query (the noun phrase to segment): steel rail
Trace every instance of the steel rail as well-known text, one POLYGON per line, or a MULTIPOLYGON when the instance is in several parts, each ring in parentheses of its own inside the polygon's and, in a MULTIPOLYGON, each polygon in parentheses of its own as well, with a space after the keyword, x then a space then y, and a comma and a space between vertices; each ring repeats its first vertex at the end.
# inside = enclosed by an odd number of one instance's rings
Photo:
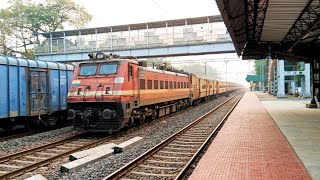
MULTIPOLYGON (((9 172, 5 174, 0 175, 0 179, 6 179, 14 177, 30 171, 51 163, 51 162, 60 158, 71 154, 78 151, 93 147, 108 141, 122 134, 124 132, 120 131, 111 136, 105 137, 94 142, 88 143, 79 147, 72 148, 72 149, 54 156, 48 158, 23 167, 9 172)), ((3 157, 0 158, 0 164, 2 164, 11 160, 13 160, 38 152, 52 148, 63 144, 67 144, 69 142, 79 140, 84 137, 85 133, 81 134, 58 141, 45 145, 27 150, 14 154, 3 157)), ((188 110, 188 108, 183 110, 182 110, 157 119, 156 120, 147 122, 135 127, 130 128, 128 132, 134 131, 140 128, 142 128, 149 125, 153 122, 154 123, 160 121, 165 118, 171 117, 171 116, 179 114, 188 110)), ((202 116, 201 117, 207 116, 206 115, 206 114, 202 116)), ((220 105, 215 108, 222 106, 220 105)), ((230 98, 228 101, 233 98, 230 98)))
MULTIPOLYGON (((68 123, 66 124, 65 124, 55 127, 51 129, 38 131, 34 131, 28 130, 29 131, 23 130, 22 131, 22 132, 11 133, 2 137, 0 137, 0 142, 7 141, 13 139, 19 138, 21 137, 35 135, 37 134, 46 132, 54 130, 61 128, 67 127, 73 125, 69 123, 68 123)), ((5 132, 1 132, 1 134, 5 134, 5 132)), ((21 131, 20 129, 19 131, 21 131)))
MULTIPOLYGON (((119 169, 113 173, 107 176, 104 180, 109 179, 117 179, 121 177, 142 163, 142 162, 150 157, 167 145, 179 136, 200 122, 204 119, 209 115, 214 112, 220 108, 228 102, 242 93, 241 91, 240 93, 236 94, 216 107, 200 117, 186 126, 157 145, 149 150, 130 162, 119 169)), ((243 93, 237 101, 228 112, 212 132, 206 139, 199 149, 197 151, 181 170, 175 179, 179 178, 185 173, 188 168, 208 142, 220 127, 236 106, 241 99, 244 93, 243 93)))
MULTIPOLYGON (((88 143, 79 147, 76 147, 71 150, 66 150, 66 152, 64 152, 55 156, 50 157, 46 159, 42 160, 15 170, 2 175, 0 175, 0 179, 4 179, 11 178, 42 166, 50 163, 53 161, 58 159, 62 157, 73 153, 93 146, 98 145, 111 139, 114 136, 109 136, 111 137, 106 137, 101 139, 94 142, 88 143)), ((43 146, 29 150, 23 151, 23 152, 7 156, 0 159, 0 163, 2 163, 28 155, 45 149, 49 149, 63 144, 66 144, 71 141, 76 140, 80 140, 82 136, 80 135, 76 137, 67 138, 67 139, 43 146)))
POLYGON ((11 135, 6 135, 2 137, 0 137, 0 142, 7 141, 12 139, 21 138, 19 137, 29 136, 35 134, 32 132, 23 132, 19 133, 11 135))

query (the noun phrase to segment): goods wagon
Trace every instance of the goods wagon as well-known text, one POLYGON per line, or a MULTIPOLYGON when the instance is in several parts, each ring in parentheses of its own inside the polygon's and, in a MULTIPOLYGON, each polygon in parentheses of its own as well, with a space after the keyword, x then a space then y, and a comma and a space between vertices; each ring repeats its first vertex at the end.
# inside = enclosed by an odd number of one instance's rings
POLYGON ((73 66, 61 63, 50 62, 31 60, 8 56, 0 55, 0 117, 0 129, 9 130, 14 126, 18 124, 24 124, 29 126, 38 125, 50 126, 55 124, 60 120, 64 119, 66 115, 68 89, 72 79, 73 73, 73 66))
POLYGON ((220 95, 227 94, 226 83, 216 81, 198 77, 193 74, 173 72, 148 68, 141 65, 135 59, 122 57, 116 58, 111 58, 102 53, 97 53, 96 55, 90 54, 91 59, 85 62, 78 63, 75 68, 72 85, 68 94, 68 118, 73 120, 74 127, 78 129, 84 129, 88 131, 103 132, 107 132, 111 133, 134 124, 141 123, 148 119, 154 119, 199 103, 220 95))

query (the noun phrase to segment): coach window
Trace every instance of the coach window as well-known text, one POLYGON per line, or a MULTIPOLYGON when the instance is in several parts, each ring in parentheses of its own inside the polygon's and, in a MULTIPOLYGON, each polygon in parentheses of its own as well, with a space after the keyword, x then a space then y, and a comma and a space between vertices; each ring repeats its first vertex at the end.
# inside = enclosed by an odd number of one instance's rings
POLYGON ((148 89, 152 89, 152 80, 148 80, 148 83, 147 81, 148 84, 147 83, 148 88, 148 89))
POLYGON ((183 83, 184 82, 180 82, 181 84, 181 88, 184 88, 183 83))
POLYGON ((176 83, 175 81, 174 83, 174 89, 176 89, 177 88, 176 83))
POLYGON ((165 81, 165 89, 168 89, 168 81, 165 81))
POLYGON ((144 79, 140 79, 140 89, 145 89, 145 80, 144 79))
POLYGON ((180 89, 180 82, 177 82, 178 85, 178 89, 180 89))
POLYGON ((164 85, 163 81, 160 81, 160 89, 164 89, 164 85))
POLYGON ((184 88, 187 88, 186 83, 185 81, 184 84, 184 88))
POLYGON ((158 80, 154 80, 154 89, 158 89, 158 80))
POLYGON ((173 89, 173 84, 171 80, 170 83, 170 89, 173 89))

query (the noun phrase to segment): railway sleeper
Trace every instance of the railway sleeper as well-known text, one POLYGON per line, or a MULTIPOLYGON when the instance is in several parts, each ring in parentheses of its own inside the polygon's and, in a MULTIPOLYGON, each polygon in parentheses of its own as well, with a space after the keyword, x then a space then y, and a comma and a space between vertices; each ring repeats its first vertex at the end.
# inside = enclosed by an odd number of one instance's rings
POLYGON ((162 150, 158 152, 161 153, 170 154, 174 154, 187 155, 194 155, 194 153, 180 152, 164 151, 162 150))
POLYGON ((0 168, 4 168, 15 169, 19 169, 23 167, 23 166, 12 165, 6 164, 0 164, 0 168))
POLYGON ((171 146, 178 147, 195 147, 193 148, 198 147, 200 146, 200 144, 196 145, 198 144, 193 144, 191 143, 186 145, 184 144, 178 144, 170 143, 169 146, 173 147, 171 146))
POLYGON ((26 165, 36 163, 33 161, 26 161, 14 159, 15 160, 10 160, 13 162, 22 164, 26 165))
POLYGON ((146 168, 154 169, 167 170, 177 170, 180 168, 174 167, 163 167, 159 166, 147 165, 141 164, 137 167, 146 168))
POLYGON ((130 173, 138 175, 147 176, 163 177, 174 177, 177 175, 165 174, 157 174, 151 173, 141 172, 135 171, 131 171, 130 173))
POLYGON ((43 157, 31 156, 24 156, 25 158, 30 159, 40 160, 44 160, 47 158, 43 157))
POLYGON ((185 141, 175 140, 172 142, 179 144, 191 144, 189 143, 196 144, 200 144, 200 145, 204 143, 201 141, 194 142, 192 141, 185 141))
POLYGON ((169 156, 155 155, 153 155, 153 157, 158 158, 171 159, 190 159, 190 157, 184 157, 170 156, 169 156))
MULTIPOLYGON (((140 166, 136 167, 137 168, 133 169, 133 171, 138 172, 150 173, 155 174, 177 174, 178 169, 177 171, 177 169, 167 169, 153 168, 149 168, 139 167, 140 166)), ((151 179, 153 179, 152 177, 151 179)))
POLYGON ((5 171, 0 171, 0 174, 7 174, 9 172, 5 171))

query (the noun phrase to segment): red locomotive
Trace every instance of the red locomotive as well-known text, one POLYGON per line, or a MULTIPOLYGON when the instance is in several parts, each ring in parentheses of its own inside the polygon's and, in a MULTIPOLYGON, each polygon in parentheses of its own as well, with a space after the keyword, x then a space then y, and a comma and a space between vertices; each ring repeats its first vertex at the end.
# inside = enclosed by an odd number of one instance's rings
POLYGON ((241 88, 237 84, 225 82, 204 79, 191 74, 187 74, 147 68, 139 65, 137 61, 131 58, 111 58, 101 53, 97 53, 94 59, 92 54, 89 55, 92 60, 86 62, 82 62, 76 65, 72 83, 68 96, 68 105, 70 109, 68 112, 69 119, 73 119, 74 127, 91 131, 109 132, 110 133, 117 131, 124 127, 131 126, 136 123, 141 123, 148 119, 154 119, 182 109, 205 100, 209 99, 221 94, 241 88))

